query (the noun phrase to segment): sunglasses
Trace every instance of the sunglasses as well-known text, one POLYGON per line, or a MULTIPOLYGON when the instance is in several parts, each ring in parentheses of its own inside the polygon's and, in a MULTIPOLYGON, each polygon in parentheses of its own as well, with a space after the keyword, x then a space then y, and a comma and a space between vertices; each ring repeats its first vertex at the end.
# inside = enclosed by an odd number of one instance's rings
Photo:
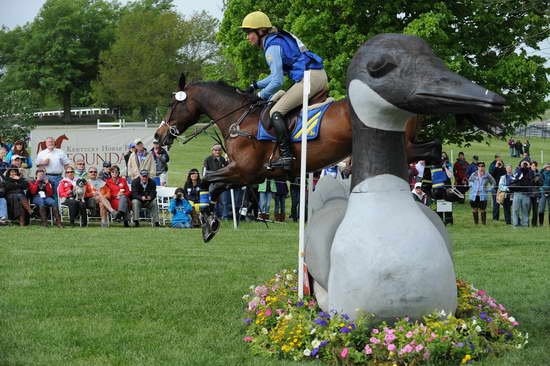
POLYGON ((95 173, 97 173, 97 171, 89 171, 90 174, 95 173))
POLYGON ((66 173, 74 173, 74 171, 66 171, 66 173))

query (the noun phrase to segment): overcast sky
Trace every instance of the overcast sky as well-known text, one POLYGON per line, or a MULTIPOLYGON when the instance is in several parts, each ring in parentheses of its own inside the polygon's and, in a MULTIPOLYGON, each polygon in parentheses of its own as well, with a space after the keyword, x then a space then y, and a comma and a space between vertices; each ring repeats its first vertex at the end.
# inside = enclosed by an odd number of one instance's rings
MULTIPOLYGON (((22 25, 33 20, 46 0, 0 0, 0 24, 4 25, 11 29, 18 25, 22 25)), ((191 15, 193 12, 205 10, 211 15, 221 20, 223 0, 175 0, 174 3, 176 5, 177 11, 185 15, 191 15)), ((125 4, 130 0, 119 0, 119 2, 125 4)))

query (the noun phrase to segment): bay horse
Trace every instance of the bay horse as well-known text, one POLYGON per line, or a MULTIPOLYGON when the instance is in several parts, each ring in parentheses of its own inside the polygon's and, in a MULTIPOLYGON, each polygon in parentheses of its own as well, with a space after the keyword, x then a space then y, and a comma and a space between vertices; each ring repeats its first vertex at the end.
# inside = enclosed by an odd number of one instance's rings
MULTIPOLYGON (((220 81, 204 81, 185 85, 185 75, 181 74, 176 92, 185 91, 185 100, 179 101, 173 97, 168 111, 161 125, 155 132, 155 138, 163 145, 171 145, 178 136, 198 121, 200 116, 206 115, 217 125, 223 137, 230 163, 226 167, 216 171, 207 173, 203 179, 205 183, 220 183, 240 185, 257 184, 263 182, 265 178, 288 180, 289 173, 281 168, 268 169, 266 162, 276 159, 278 154, 273 141, 260 141, 255 138, 258 130, 258 123, 263 106, 254 95, 245 93, 239 89, 220 81), (235 136, 230 133, 231 127, 237 120, 241 120, 239 127, 241 133, 235 136)), ((335 164, 351 154, 352 132, 349 109, 347 99, 342 99, 331 104, 324 114, 317 139, 307 142, 307 171, 312 172, 335 164)), ((441 145, 435 141, 416 145, 414 141, 420 117, 412 117, 407 126, 407 152, 409 161, 414 161, 440 158, 441 145)), ((298 176, 300 169, 300 159, 294 159, 291 175, 298 176)), ((301 143, 293 143, 294 155, 299 158, 301 152, 301 143)), ((299 112, 295 110, 287 115, 289 120, 299 112)))

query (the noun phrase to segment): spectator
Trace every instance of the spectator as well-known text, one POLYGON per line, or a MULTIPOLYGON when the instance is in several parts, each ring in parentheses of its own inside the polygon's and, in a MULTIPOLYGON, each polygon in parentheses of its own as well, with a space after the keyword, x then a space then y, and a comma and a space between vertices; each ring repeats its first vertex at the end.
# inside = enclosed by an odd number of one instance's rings
POLYGON ((515 146, 515 142, 513 138, 510 138, 508 141, 509 151, 510 157, 516 157, 517 155, 516 156, 515 146))
POLYGON ((88 218, 86 206, 86 198, 91 197, 91 190, 87 185, 86 181, 81 178, 77 179, 75 177, 75 169, 70 165, 65 172, 65 178, 61 180, 58 186, 58 196, 61 204, 68 206, 69 210, 69 218, 71 226, 76 226, 75 221, 80 215, 81 221, 81 226, 85 227, 87 224, 88 218))
POLYGON ((534 183, 533 180, 533 173, 528 162, 524 161, 516 168, 513 176, 512 181, 509 187, 513 193, 512 212, 512 223, 514 227, 524 226, 525 227, 529 226, 529 217, 530 199, 529 194, 534 183))
POLYGON ((409 185, 411 190, 414 190, 415 183, 417 182, 418 172, 414 163, 410 163, 408 166, 408 179, 409 185))
POLYGON ((342 175, 343 179, 349 179, 351 175, 352 167, 352 158, 353 157, 349 156, 342 161, 342 162, 344 165, 344 167, 342 171, 342 175))
MULTIPOLYGON (((506 174, 506 170, 502 161, 499 156, 495 156, 496 160, 495 161, 495 165, 490 173, 493 177, 496 182, 500 182, 501 177, 506 174)), ((497 201, 497 192, 493 191, 492 193, 493 213, 493 221, 499 221, 500 204, 497 201)))
POLYGON ((446 152, 442 152, 441 158, 442 164, 443 165, 445 165, 448 170, 452 171, 452 165, 449 160, 449 158, 446 152))
POLYGON ((62 174, 69 165, 70 161, 63 150, 55 148, 55 140, 51 137, 46 137, 46 146, 47 148, 39 152, 37 156, 37 167, 45 169, 46 175, 52 186, 56 200, 57 200, 58 185, 62 178, 62 174))
POLYGON ((496 164, 498 161, 502 162, 502 160, 499 154, 495 154, 494 156, 494 160, 490 163, 489 168, 489 174, 491 174, 492 176, 493 171, 495 168, 496 164))
POLYGON ((6 190, 4 176, 3 174, 0 174, 0 226, 5 226, 9 224, 8 219, 8 208, 6 198, 6 190))
POLYGON ((193 168, 189 172, 186 180, 183 187, 184 195, 185 199, 188 200, 193 207, 193 211, 191 212, 192 226, 196 227, 200 226, 199 211, 200 185, 201 181, 200 176, 198 170, 193 168))
POLYGON ((128 218, 129 199, 131 192, 126 179, 120 176, 120 169, 117 165, 113 165, 110 170, 111 177, 106 180, 106 182, 111 194, 109 201, 113 209, 118 211, 115 216, 115 220, 122 219, 125 227, 129 227, 128 218))
POLYGON ((431 200, 428 195, 424 192, 422 190, 422 183, 420 182, 416 182, 418 183, 415 183, 414 187, 411 192, 413 196, 414 200, 422 203, 428 206, 431 205, 431 200))
POLYGON ((269 219, 270 211, 270 205, 272 197, 272 193, 276 191, 276 186, 274 181, 270 179, 266 179, 263 183, 259 185, 259 199, 260 219, 267 220, 269 219))
POLYGON ((539 189, 540 193, 539 206, 539 223, 542 227, 544 222, 544 217, 545 207, 548 206, 548 211, 549 223, 550 225, 550 162, 544 165, 541 174, 541 186, 539 189))
POLYGON ((98 210, 101 221, 101 227, 108 227, 108 214, 110 213, 114 220, 118 215, 118 211, 113 208, 109 200, 111 197, 111 192, 109 187, 105 181, 98 178, 98 170, 94 167, 88 168, 88 184, 90 185, 93 196, 87 201, 87 207, 93 210, 96 217, 98 210))
POLYGON ((104 161, 102 165, 102 170, 99 174, 98 178, 102 180, 107 181, 111 176, 112 169, 112 165, 110 161, 104 161))
MULTIPOLYGON (((212 146, 211 155, 205 158, 203 162, 203 177, 208 172, 212 171, 216 171, 228 165, 228 164, 225 158, 221 156, 222 148, 220 144, 216 144, 212 146)), ((227 191, 225 191, 220 194, 218 198, 218 202, 216 206, 216 215, 224 220, 228 220, 230 215, 230 208, 228 203, 229 199, 229 195, 227 191)))
POLYGON ((162 148, 156 139, 153 143, 153 147, 152 154, 155 162, 156 172, 155 183, 156 181, 157 185, 166 186, 167 184, 167 177, 169 157, 168 152, 163 148, 162 148))
POLYGON ((190 214, 193 210, 193 209, 189 202, 185 198, 184 193, 184 189, 180 188, 177 188, 174 196, 170 201, 169 211, 172 213, 172 227, 177 228, 191 228, 192 224, 190 214))
POLYGON ((29 169, 33 166, 31 157, 25 148, 25 143, 21 140, 16 140, 12 148, 9 152, 6 157, 7 161, 11 161, 12 156, 17 155, 19 155, 21 159, 21 168, 25 169, 29 169))
POLYGON ((140 138, 134 141, 136 151, 131 154, 128 163, 128 175, 132 181, 133 180, 139 178, 141 170, 147 170, 151 176, 156 176, 156 171, 155 160, 152 153, 148 152, 140 138))
POLYGON ((50 207, 55 218, 55 223, 57 227, 61 228, 63 227, 57 203, 55 202, 54 198, 53 188, 46 175, 44 169, 37 169, 35 175, 35 180, 28 183, 29 191, 32 196, 32 203, 38 207, 42 226, 48 227, 47 207, 50 207))
POLYGON ((522 155, 523 153, 523 145, 520 140, 517 140, 515 143, 515 148, 516 156, 514 157, 518 157, 522 155))
POLYGON ((296 177, 294 180, 290 181, 290 185, 291 209, 291 216, 290 216, 295 223, 299 220, 299 215, 300 193, 300 178, 296 177))
POLYGON ((288 187, 286 181, 276 181, 275 186, 276 190, 274 196, 275 206, 274 213, 275 221, 283 222, 286 220, 285 203, 287 197, 289 192, 288 187))
POLYGON ((86 179, 88 178, 87 171, 85 165, 85 163, 83 159, 78 159, 75 163, 75 179, 81 178, 86 179))
POLYGON ((0 146, 0 176, 3 176, 6 170, 9 166, 10 164, 5 160, 7 153, 7 151, 5 147, 4 146, 0 146))
POLYGON ((470 178, 472 174, 478 170, 478 165, 479 159, 477 155, 473 155, 472 160, 473 160, 471 164, 468 167, 466 173, 468 180, 470 178))
POLYGON ((505 222, 507 225, 511 225, 511 218, 512 194, 509 188, 513 179, 512 168, 511 164, 506 164, 505 169, 506 173, 500 177, 499 184, 499 191, 505 192, 505 197, 503 203, 502 202, 504 212, 505 222))
POLYGON ((494 178, 485 171, 485 162, 478 162, 478 170, 471 175, 469 179, 469 184, 471 188, 470 193, 470 203, 472 210, 475 225, 479 224, 479 216, 481 216, 481 221, 484 226, 486 221, 487 194, 492 191, 495 184, 494 178))
POLYGON ((531 159, 528 153, 523 153, 522 156, 522 158, 520 162, 527 161, 525 162, 531 163, 531 159))
POLYGON ((0 137, 0 148, 5 148, 6 152, 10 151, 10 147, 11 148, 8 144, 4 143, 1 136, 0 137))
POLYGON ((133 180, 131 188, 132 194, 133 223, 137 228, 139 225, 140 211, 142 208, 147 209, 152 219, 155 226, 160 226, 158 208, 156 200, 156 184, 149 176, 149 172, 143 168, 140 172, 140 178, 133 180))
POLYGON ((424 176, 425 165, 425 161, 423 160, 421 160, 416 163, 415 167, 418 173, 418 175, 416 181, 417 182, 421 182, 424 176))
POLYGON ((20 176, 26 180, 30 179, 29 178, 29 174, 27 169, 23 168, 23 165, 21 156, 17 155, 12 155, 11 158, 11 163, 9 167, 18 169, 20 173, 20 176))
POLYGON ((528 155, 530 155, 530 144, 529 140, 526 140, 525 144, 524 142, 523 145, 523 152, 527 154, 528 155))
POLYGON ((11 212, 11 216, 19 219, 20 226, 24 226, 27 224, 26 219, 26 214, 31 215, 32 211, 26 196, 25 192, 28 188, 27 182, 21 175, 20 171, 16 168, 7 168, 5 179, 5 191, 8 208, 8 212, 11 212))
POLYGON ((126 179, 128 179, 128 165, 129 159, 132 153, 133 153, 136 151, 134 143, 130 143, 128 146, 128 150, 124 155, 125 164, 126 168, 126 179))
POLYGON ((531 226, 536 227, 538 220, 538 203, 540 195, 540 191, 539 188, 542 184, 540 171, 538 169, 538 164, 536 161, 532 161, 530 165, 531 170, 533 174, 533 186, 529 195, 530 199, 530 210, 532 213, 531 226))
POLYGON ((467 175, 468 163, 465 159, 465 156, 463 152, 459 152, 458 157, 456 161, 453 166, 453 174, 455 178, 455 182, 457 189, 460 193, 464 194, 469 190, 468 181, 469 176, 467 175))

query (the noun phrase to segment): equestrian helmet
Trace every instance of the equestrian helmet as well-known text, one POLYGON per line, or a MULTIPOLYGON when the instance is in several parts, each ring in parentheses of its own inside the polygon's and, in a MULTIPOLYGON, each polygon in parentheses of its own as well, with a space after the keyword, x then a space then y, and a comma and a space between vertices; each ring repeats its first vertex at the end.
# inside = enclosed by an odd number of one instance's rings
POLYGON ((260 11, 256 11, 246 15, 244 19, 240 28, 247 29, 254 29, 271 28, 272 26, 271 22, 268 16, 264 13, 260 11))

